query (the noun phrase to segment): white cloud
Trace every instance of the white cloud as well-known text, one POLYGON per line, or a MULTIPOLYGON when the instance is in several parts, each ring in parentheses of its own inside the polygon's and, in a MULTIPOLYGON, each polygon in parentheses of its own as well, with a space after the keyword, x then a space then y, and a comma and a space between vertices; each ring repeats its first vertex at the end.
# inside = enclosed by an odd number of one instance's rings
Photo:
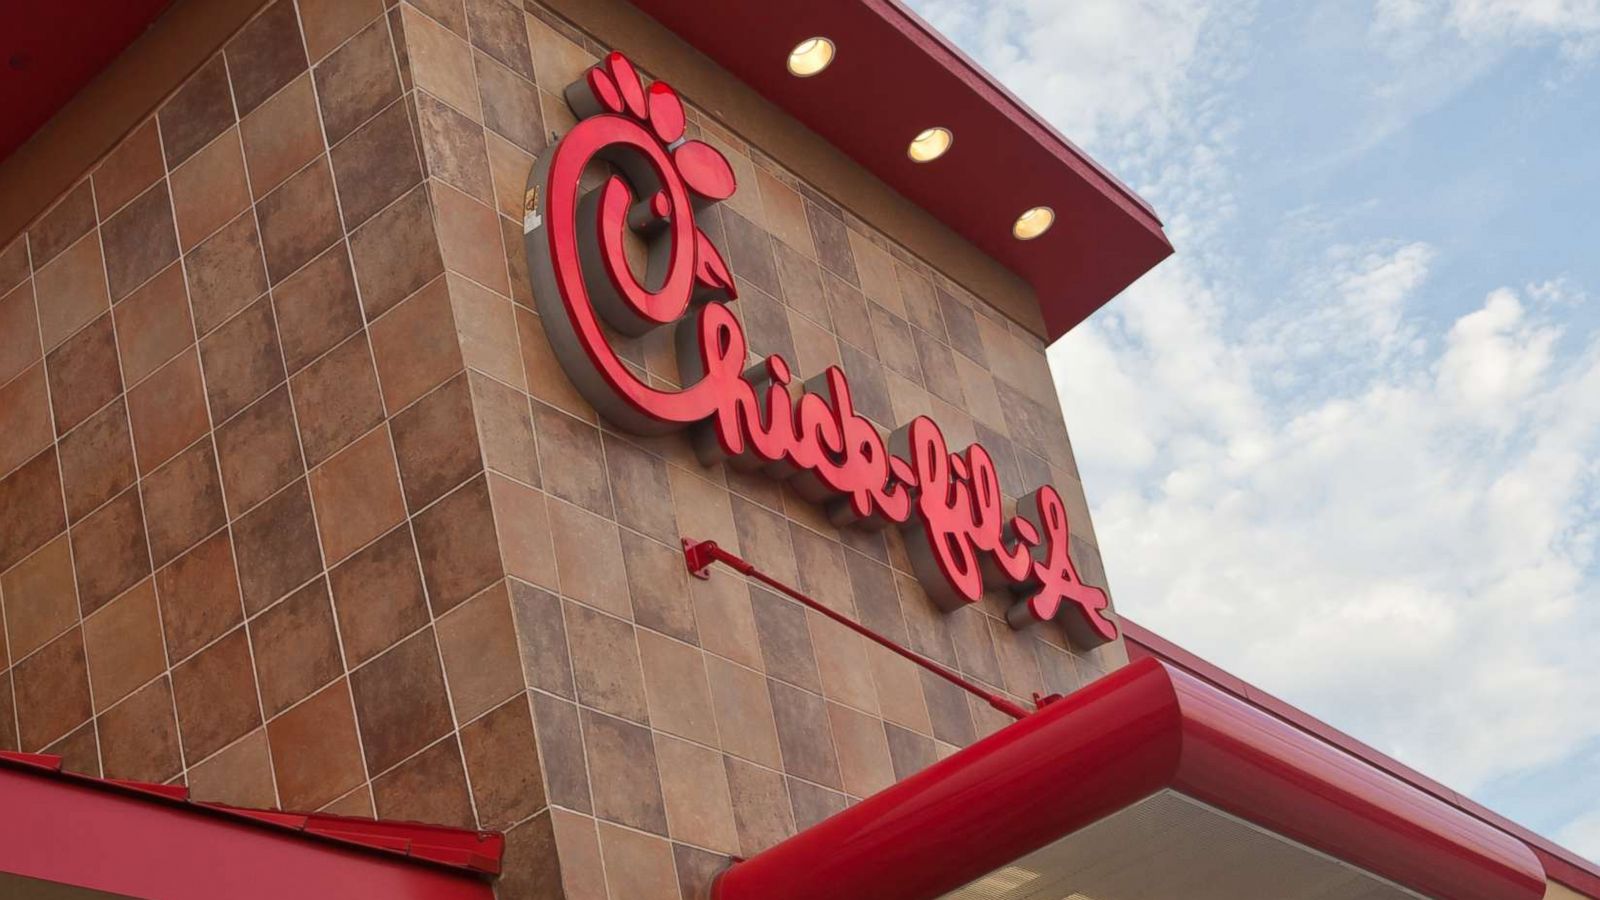
POLYGON ((1389 353, 1397 337, 1413 334, 1404 304, 1423 283, 1431 250, 1412 243, 1384 252, 1335 252, 1327 270, 1344 308, 1302 307, 1304 320, 1232 340, 1218 329, 1213 296, 1171 265, 1119 299, 1115 312, 1073 332, 1052 350, 1062 396, 1095 508, 1095 523, 1119 607, 1149 624, 1464 791, 1495 777, 1562 759, 1600 735, 1600 660, 1591 651, 1600 620, 1594 598, 1595 500, 1600 477, 1600 343, 1562 367, 1551 358, 1559 327, 1535 319, 1515 290, 1497 290, 1451 327, 1437 349, 1389 353), (1288 364, 1312 378, 1330 357, 1342 375, 1339 387, 1276 398, 1275 369, 1288 364), (1309 351, 1281 346, 1365 312, 1384 324, 1379 328, 1334 327, 1341 342, 1309 351))
POLYGON ((1418 40, 1430 32, 1446 34, 1477 45, 1532 44, 1554 41, 1570 59, 1590 58, 1600 47, 1600 0, 1377 0, 1374 7, 1373 33, 1383 39, 1398 41, 1397 47, 1416 48, 1418 40))
POLYGON ((1557 837, 1563 845, 1592 860, 1600 861, 1600 810, 1571 822, 1557 837))

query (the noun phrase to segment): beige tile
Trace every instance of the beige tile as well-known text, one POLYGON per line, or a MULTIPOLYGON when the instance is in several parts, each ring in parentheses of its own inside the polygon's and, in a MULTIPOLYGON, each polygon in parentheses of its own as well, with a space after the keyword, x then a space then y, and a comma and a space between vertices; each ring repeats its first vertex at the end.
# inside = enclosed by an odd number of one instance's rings
POLYGON ((716 746, 718 741, 716 720, 712 705, 702 651, 695 647, 640 628, 637 635, 652 728, 707 745, 716 746))
POLYGON ((674 840, 725 853, 736 854, 739 850, 738 835, 734 820, 726 773, 721 754, 716 751, 657 733, 655 742, 670 833, 674 840))
POLYGON ((780 768, 782 763, 773 711, 764 676, 714 656, 706 656, 705 661, 723 751, 770 768, 780 768))

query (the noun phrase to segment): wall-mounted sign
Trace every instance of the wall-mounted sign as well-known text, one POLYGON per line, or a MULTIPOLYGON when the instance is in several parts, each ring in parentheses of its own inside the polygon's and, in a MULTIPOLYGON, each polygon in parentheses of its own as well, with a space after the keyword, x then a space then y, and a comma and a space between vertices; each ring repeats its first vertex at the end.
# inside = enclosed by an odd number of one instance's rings
POLYGON ((791 483, 800 495, 824 505, 835 522, 902 526, 917 574, 932 598, 947 610, 980 600, 986 587, 1006 587, 1019 595, 1007 618, 1017 628, 1058 617, 1074 641, 1088 647, 1116 638, 1105 592, 1081 582, 1069 555, 1069 522, 1056 489, 1044 486, 1017 501, 1018 515, 1006 517, 994 462, 980 444, 953 453, 935 421, 921 415, 886 438, 854 409, 847 375, 836 367, 800 385, 788 363, 776 354, 749 366, 745 333, 726 303, 737 299, 733 279, 720 253, 695 222, 695 211, 731 197, 737 188, 729 162, 709 144, 686 138, 684 107, 673 89, 659 80, 645 88, 628 58, 614 52, 565 92, 578 123, 541 157, 528 182, 536 203, 525 221, 526 245, 537 305, 554 350, 581 394, 612 424, 635 433, 652 434, 691 428, 702 461, 762 470, 791 483), (628 368, 608 341, 606 327, 629 337, 674 324, 682 388, 657 388, 628 368), (642 282, 631 268, 624 247, 630 230, 649 247, 642 282), (583 175, 598 160, 613 170, 598 188, 583 190, 583 175))

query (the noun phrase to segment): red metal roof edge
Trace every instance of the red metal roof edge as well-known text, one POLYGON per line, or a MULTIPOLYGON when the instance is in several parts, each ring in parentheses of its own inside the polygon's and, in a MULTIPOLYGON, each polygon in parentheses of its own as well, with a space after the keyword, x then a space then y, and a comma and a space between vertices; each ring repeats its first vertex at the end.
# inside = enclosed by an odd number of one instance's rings
POLYGON ((253 809, 192 800, 186 787, 153 783, 102 778, 64 771, 60 756, 0 751, 1 766, 147 800, 198 814, 219 816, 277 832, 287 832, 310 840, 341 845, 479 876, 492 876, 500 873, 505 843, 503 834, 419 823, 382 821, 320 813, 303 813, 253 809))
POLYGON ((1357 739, 1258 688, 1127 618, 1118 616, 1126 641, 1149 655, 1176 666, 1333 745, 1492 826, 1526 842, 1545 867, 1548 878, 1600 899, 1600 865, 1497 813, 1357 739))
POLYGON ((901 0, 878 0, 884 9, 898 15, 906 27, 890 22, 901 31, 914 30, 950 57, 942 63, 945 69, 956 74, 978 93, 985 95, 990 104, 998 108, 1009 106, 1017 115, 1009 116, 1014 123, 1028 131, 1043 146, 1055 144, 1061 158, 1074 168, 1086 167, 1096 176, 1153 222, 1161 238, 1165 241, 1164 224, 1152 205, 1124 182, 1086 153, 989 72, 901 0))

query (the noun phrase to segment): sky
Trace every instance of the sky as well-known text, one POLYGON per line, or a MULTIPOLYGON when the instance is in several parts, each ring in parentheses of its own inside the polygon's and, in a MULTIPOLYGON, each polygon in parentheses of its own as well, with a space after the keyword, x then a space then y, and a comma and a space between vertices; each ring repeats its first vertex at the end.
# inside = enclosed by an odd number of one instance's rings
POLYGON ((1054 125, 1154 204, 1178 252, 1049 350, 1117 609, 1168 638, 1569 848, 1600 862, 1600 178, 1600 0, 913 0, 912 6, 1054 125))

